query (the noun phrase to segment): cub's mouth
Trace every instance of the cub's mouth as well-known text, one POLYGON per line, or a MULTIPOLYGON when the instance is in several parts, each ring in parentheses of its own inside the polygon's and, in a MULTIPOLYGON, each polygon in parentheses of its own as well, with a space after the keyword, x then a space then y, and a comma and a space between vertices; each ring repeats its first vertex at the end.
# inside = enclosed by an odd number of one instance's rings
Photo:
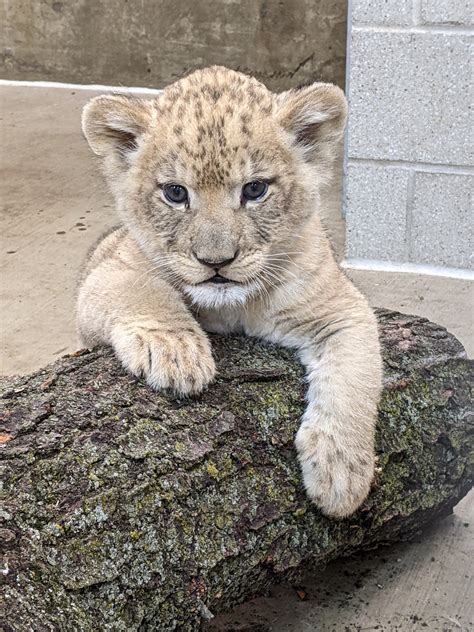
POLYGON ((217 272, 214 276, 199 283, 196 285, 203 285, 208 283, 211 284, 215 285, 228 284, 239 284, 239 282, 228 278, 223 276, 218 273, 217 272))

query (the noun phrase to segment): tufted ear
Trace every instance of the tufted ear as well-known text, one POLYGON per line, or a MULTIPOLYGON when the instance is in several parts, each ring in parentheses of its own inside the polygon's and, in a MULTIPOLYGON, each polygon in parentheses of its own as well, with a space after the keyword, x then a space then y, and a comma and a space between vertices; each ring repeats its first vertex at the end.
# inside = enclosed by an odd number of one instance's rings
POLYGON ((347 102, 343 91, 335 85, 327 83, 313 83, 313 84, 282 93, 277 96, 277 116, 281 126, 293 136, 296 144, 302 148, 306 160, 311 161, 332 160, 335 154, 344 130, 347 113, 347 102))
POLYGON ((82 126, 83 132, 93 152, 100 156, 115 155, 121 158, 125 157, 137 148, 139 139, 144 133, 151 122, 153 110, 151 101, 120 95, 103 95, 91 99, 84 108, 82 118, 82 126))

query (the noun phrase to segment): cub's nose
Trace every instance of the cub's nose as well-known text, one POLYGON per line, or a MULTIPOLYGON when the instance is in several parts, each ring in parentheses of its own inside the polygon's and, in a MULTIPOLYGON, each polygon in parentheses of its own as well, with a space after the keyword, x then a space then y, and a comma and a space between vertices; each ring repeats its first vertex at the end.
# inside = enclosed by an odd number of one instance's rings
POLYGON ((236 258, 238 254, 237 250, 232 257, 227 259, 215 259, 213 260, 209 259, 205 259, 198 257, 194 252, 195 257, 200 263, 209 267, 217 270, 233 262, 236 258))

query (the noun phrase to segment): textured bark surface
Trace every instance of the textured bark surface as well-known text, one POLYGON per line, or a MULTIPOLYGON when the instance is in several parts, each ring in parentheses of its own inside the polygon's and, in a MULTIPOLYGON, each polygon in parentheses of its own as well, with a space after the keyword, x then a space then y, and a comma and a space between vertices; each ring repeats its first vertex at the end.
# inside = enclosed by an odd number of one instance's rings
POLYGON ((448 511, 473 485, 473 436, 470 416, 469 367, 461 344, 442 328, 423 319, 383 311, 379 313, 386 371, 384 396, 380 408, 377 443, 381 471, 369 499, 356 515, 342 522, 327 519, 305 499, 292 442, 304 404, 305 387, 302 370, 291 353, 247 338, 213 338, 220 379, 198 399, 184 400, 151 392, 143 382, 126 375, 108 350, 85 352, 62 359, 32 376, 2 380, 1 436, 6 497, 2 507, 2 539, 5 550, 6 630, 198 630, 210 613, 221 611, 306 566, 322 565, 335 557, 409 536, 448 511))

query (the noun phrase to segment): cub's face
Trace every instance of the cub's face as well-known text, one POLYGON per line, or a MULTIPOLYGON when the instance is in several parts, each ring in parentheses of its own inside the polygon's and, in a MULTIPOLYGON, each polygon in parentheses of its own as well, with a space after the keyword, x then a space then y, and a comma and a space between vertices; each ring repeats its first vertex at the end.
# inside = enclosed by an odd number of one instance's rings
POLYGON ((198 304, 211 307, 244 302, 250 297, 279 282, 306 221, 317 208, 319 186, 328 177, 333 156, 344 127, 346 104, 341 90, 329 84, 317 84, 275 96, 254 79, 224 68, 213 67, 198 71, 170 86, 156 100, 148 101, 122 96, 103 96, 93 99, 84 109, 83 130, 93 151, 103 158, 104 168, 124 221, 152 263, 156 273, 180 288, 198 304))

